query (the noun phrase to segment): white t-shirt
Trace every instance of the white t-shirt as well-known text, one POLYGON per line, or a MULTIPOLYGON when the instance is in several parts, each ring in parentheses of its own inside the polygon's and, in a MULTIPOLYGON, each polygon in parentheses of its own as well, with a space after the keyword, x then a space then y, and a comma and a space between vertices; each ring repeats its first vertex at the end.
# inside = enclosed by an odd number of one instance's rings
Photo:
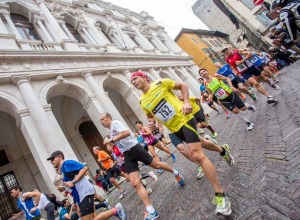
POLYGON ((261 52, 262 56, 258 55, 257 55, 262 61, 263 62, 267 64, 270 60, 268 56, 266 55, 269 55, 265 52, 261 52))
MULTIPOLYGON (((130 132, 130 136, 116 142, 115 143, 115 144, 119 149, 121 152, 122 153, 129 150, 137 144, 138 144, 138 142, 136 138, 134 136, 132 132, 130 132)), ((124 124, 117 120, 113 120, 110 129, 110 135, 112 139, 121 133, 127 130, 129 130, 124 124)))
POLYGON ((47 198, 42 192, 40 198, 37 208, 38 209, 45 209, 45 208, 50 202, 47 198))

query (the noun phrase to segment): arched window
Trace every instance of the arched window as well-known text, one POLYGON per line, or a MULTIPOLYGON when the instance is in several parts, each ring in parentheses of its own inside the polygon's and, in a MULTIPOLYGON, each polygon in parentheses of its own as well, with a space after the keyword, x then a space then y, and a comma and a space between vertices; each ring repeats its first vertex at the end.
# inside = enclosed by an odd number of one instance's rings
POLYGON ((67 27, 69 31, 74 37, 78 42, 79 43, 86 43, 81 36, 77 31, 78 30, 75 30, 73 26, 67 23, 66 22, 66 27, 67 27))
POLYGON ((40 40, 40 39, 37 34, 34 28, 33 24, 29 23, 29 20, 25 17, 21 15, 15 14, 11 13, 13 14, 10 14, 12 20, 22 39, 29 40, 40 40))

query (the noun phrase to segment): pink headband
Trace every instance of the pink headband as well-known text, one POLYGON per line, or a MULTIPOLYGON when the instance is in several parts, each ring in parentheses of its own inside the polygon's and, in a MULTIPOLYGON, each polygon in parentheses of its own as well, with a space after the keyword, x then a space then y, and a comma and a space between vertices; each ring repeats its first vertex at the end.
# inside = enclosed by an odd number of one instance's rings
POLYGON ((146 79, 149 84, 150 81, 147 75, 144 73, 140 71, 136 71, 138 72, 134 72, 131 76, 131 79, 136 76, 140 76, 141 77, 146 78, 146 79))

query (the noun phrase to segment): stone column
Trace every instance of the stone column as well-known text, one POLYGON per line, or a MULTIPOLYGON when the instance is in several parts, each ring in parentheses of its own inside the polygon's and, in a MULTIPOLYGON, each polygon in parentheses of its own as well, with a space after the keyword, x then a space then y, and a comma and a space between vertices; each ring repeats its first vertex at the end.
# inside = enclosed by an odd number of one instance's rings
POLYGON ((10 17, 9 12, 4 12, 3 15, 6 20, 8 23, 11 30, 13 31, 14 35, 16 35, 16 39, 22 39, 20 35, 12 21, 10 17))
POLYGON ((160 75, 159 74, 154 68, 150 67, 149 69, 150 73, 154 76, 155 79, 161 79, 160 75))
POLYGON ((69 38, 69 39, 74 40, 76 40, 72 34, 70 32, 66 26, 64 21, 60 21, 59 24, 60 24, 62 28, 65 32, 69 38))
POLYGON ((91 36, 87 29, 87 27, 83 26, 82 25, 82 30, 85 35, 89 40, 90 41, 86 43, 94 44, 98 44, 94 41, 96 40, 92 37, 92 34, 91 36))
POLYGON ((83 12, 83 17, 87 25, 89 30, 91 33, 91 34, 94 38, 96 42, 96 44, 101 45, 105 45, 106 41, 103 37, 99 32, 97 29, 86 15, 83 12))
POLYGON ((174 41, 174 40, 170 38, 168 34, 165 32, 164 31, 161 35, 164 37, 166 45, 174 52, 177 53, 181 52, 182 50, 174 41))
POLYGON ((154 43, 155 42, 160 46, 158 47, 162 52, 166 52, 170 50, 161 42, 161 41, 153 32, 152 35, 153 39, 152 37, 154 43))
POLYGON ((183 67, 179 67, 179 70, 181 70, 187 78, 187 81, 184 81, 189 85, 190 89, 194 92, 193 93, 197 95, 197 97, 201 95, 199 95, 199 90, 198 81, 193 78, 195 77, 192 77, 188 71, 183 67))
POLYGON ((45 16, 47 20, 50 24, 50 25, 57 37, 57 39, 60 43, 64 38, 64 35, 63 31, 57 21, 51 13, 46 6, 44 2, 44 0, 36 0, 40 9, 45 16))
MULTIPOLYGON (((3 22, 1 16, 0 19, 0 34, 9 34, 3 22)), ((0 12, 1 14, 1 10, 0 12)))
POLYGON ((144 45, 143 48, 146 49, 152 50, 155 49, 154 47, 148 40, 145 36, 141 34, 139 30, 134 26, 133 27, 134 31, 135 29, 136 36, 136 40, 140 40, 143 45, 144 45))
POLYGON ((63 134, 59 134, 58 132, 63 132, 60 130, 54 129, 53 125, 53 121, 52 124, 46 114, 44 107, 40 103, 38 98, 30 83, 30 76, 28 75, 26 76, 15 76, 12 78, 13 82, 17 85, 20 91, 22 98, 28 109, 34 124, 38 132, 39 136, 43 142, 43 146, 39 147, 44 147, 46 152, 50 154, 54 151, 60 149, 65 152, 65 154, 72 158, 77 159, 71 148, 68 142, 65 138, 63 134))
MULTIPOLYGON (((100 105, 103 106, 103 112, 109 112, 113 117, 113 118, 118 120, 122 122, 127 125, 125 121, 118 111, 113 103, 110 99, 111 98, 107 97, 105 92, 104 89, 99 86, 94 78, 93 79, 92 72, 90 71, 82 71, 82 72, 81 76, 84 78, 88 85, 91 90, 95 96, 100 105)), ((110 73, 107 74, 110 75, 110 73)))
MULTIPOLYGON (((167 69, 170 74, 174 79, 176 81, 182 82, 187 83, 179 77, 176 73, 173 68, 169 67, 167 69)), ((195 95, 189 88, 189 92, 190 96, 195 96, 195 95)))
POLYGON ((50 36, 43 23, 41 19, 39 17, 38 19, 37 17, 36 22, 40 28, 42 32, 45 37, 45 41, 53 41, 52 37, 50 36))
POLYGON ((53 40, 53 41, 58 42, 59 42, 58 36, 59 38, 59 36, 55 34, 54 29, 53 31, 51 25, 46 19, 44 23, 44 24, 48 32, 51 36, 53 40))
POLYGON ((194 68, 192 67, 194 66, 187 66, 186 69, 188 69, 195 80, 198 82, 198 78, 200 77, 197 70, 194 68))

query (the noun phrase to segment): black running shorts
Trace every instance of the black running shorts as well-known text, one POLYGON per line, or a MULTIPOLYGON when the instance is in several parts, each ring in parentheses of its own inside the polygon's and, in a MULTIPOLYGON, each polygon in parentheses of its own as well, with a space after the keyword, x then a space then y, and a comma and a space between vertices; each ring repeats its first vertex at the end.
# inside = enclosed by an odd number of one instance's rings
POLYGON ((81 214, 81 218, 82 217, 86 216, 92 213, 94 213, 95 209, 94 211, 94 195, 87 195, 80 203, 79 205, 81 214))
POLYGON ((238 85, 239 83, 243 83, 242 79, 238 77, 236 79, 232 81, 232 85, 237 89, 239 88, 238 85))
POLYGON ((137 144, 129 150, 128 150, 123 153, 124 157, 125 165, 125 172, 128 174, 139 170, 138 165, 138 161, 142 162, 146 165, 152 164, 153 158, 140 144, 137 144))
POLYGON ((116 177, 115 176, 116 173, 118 176, 121 174, 121 170, 116 164, 115 166, 111 168, 106 171, 108 178, 116 177))
POLYGON ((261 74, 261 70, 260 70, 255 66, 254 65, 252 66, 247 70, 240 75, 244 76, 242 77, 247 80, 251 77, 256 76, 260 76, 261 74))
POLYGON ((170 134, 169 135, 170 139, 173 145, 176 147, 180 144, 183 144, 183 141, 174 134, 172 133, 170 134))
POLYGON ((178 138, 187 143, 187 144, 192 143, 200 142, 200 138, 199 138, 196 126, 196 122, 194 118, 193 118, 190 120, 185 124, 176 132, 174 133, 178 138))
POLYGON ((196 124, 203 122, 206 122, 205 115, 204 117, 203 111, 200 110, 194 114, 194 119, 195 117, 196 124))
POLYGON ((220 101, 227 109, 231 111, 236 107, 239 109, 243 108, 245 105, 245 104, 242 100, 236 93, 232 92, 227 98, 220 100, 220 101))

